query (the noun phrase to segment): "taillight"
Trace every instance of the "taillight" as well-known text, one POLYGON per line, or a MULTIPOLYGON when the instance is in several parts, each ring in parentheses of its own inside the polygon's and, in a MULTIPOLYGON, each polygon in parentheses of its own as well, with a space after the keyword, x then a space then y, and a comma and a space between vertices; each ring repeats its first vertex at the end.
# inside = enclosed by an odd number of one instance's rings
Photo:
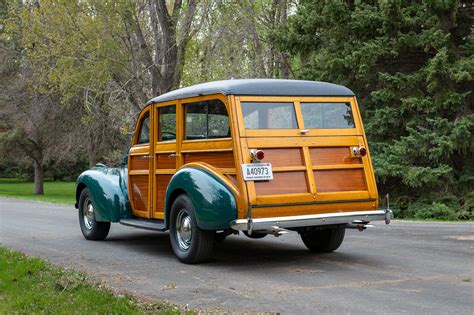
POLYGON ((352 151, 353 155, 357 157, 362 156, 360 157, 366 156, 367 152, 367 149, 364 147, 352 147, 352 151))
POLYGON ((250 153, 251 157, 253 161, 259 161, 263 160, 265 155, 263 151, 261 150, 251 150, 250 153))

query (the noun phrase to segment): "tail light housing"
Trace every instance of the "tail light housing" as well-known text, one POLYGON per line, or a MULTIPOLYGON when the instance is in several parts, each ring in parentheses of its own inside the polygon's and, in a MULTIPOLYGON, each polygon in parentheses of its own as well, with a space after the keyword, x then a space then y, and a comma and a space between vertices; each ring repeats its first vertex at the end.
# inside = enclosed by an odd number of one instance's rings
POLYGON ((365 147, 361 146, 362 147, 352 147, 352 154, 356 157, 363 157, 367 155, 367 149, 365 147))
POLYGON ((259 162, 264 159, 265 156, 264 151, 256 149, 254 149, 250 151, 251 159, 252 157, 252 162, 259 162))

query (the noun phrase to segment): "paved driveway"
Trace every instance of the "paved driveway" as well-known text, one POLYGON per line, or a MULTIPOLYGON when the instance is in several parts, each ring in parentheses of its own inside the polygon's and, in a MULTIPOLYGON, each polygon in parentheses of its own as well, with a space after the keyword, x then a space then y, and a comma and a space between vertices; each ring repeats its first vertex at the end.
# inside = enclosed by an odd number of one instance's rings
POLYGON ((77 212, 73 207, 10 199, 0 199, 0 243, 16 250, 45 258, 56 264, 84 271, 105 282, 111 287, 153 299, 164 299, 179 304, 188 304, 193 308, 213 308, 231 311, 264 311, 288 314, 331 313, 349 313, 472 314, 474 309, 474 223, 427 223, 394 221, 388 226, 377 224, 373 229, 363 232, 348 229, 344 243, 336 253, 315 255, 308 252, 296 233, 276 238, 272 236, 259 240, 251 240, 243 236, 233 236, 218 245, 216 259, 210 263, 198 265, 183 265, 176 260, 169 245, 168 234, 146 231, 114 224, 107 240, 101 242, 87 241, 82 237, 77 220, 77 212))

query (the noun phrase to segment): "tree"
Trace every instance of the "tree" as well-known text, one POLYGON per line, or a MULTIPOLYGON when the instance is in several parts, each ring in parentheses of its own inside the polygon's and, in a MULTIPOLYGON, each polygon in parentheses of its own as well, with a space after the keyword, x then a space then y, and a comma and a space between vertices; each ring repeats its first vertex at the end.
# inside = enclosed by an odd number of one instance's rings
POLYGON ((190 39, 186 56, 183 80, 184 84, 188 85, 210 81, 235 78, 287 78, 291 76, 285 54, 281 52, 268 40, 267 35, 280 25, 286 23, 286 17, 291 3, 286 0, 255 0, 223 1, 219 0, 210 2, 207 10, 202 9, 197 13, 200 17, 200 27, 194 37, 190 39))
POLYGON ((411 211, 416 201, 429 204, 437 200, 456 209, 473 207, 466 202, 474 188, 474 136, 473 93, 474 79, 473 3, 466 1, 338 1, 302 1, 295 15, 291 16, 287 27, 283 27, 272 36, 274 42, 291 55, 296 75, 300 78, 333 82, 349 86, 358 95, 373 155, 374 164, 381 192, 390 192, 397 197, 398 207, 411 211))
POLYGON ((8 86, 2 83, 2 90, 8 101, 2 100, 0 110, 0 153, 14 161, 21 161, 25 156, 33 160, 34 172, 34 194, 43 194, 44 165, 52 156, 57 161, 68 158, 69 154, 75 154, 74 138, 69 137, 76 117, 55 98, 50 95, 46 95, 36 92, 28 85, 32 84, 28 79, 28 72, 22 68, 14 77, 9 77, 8 86))
POLYGON ((18 12, 18 22, 15 26, 23 45, 26 49, 25 56, 34 69, 33 74, 36 90, 44 94, 58 94, 63 105, 70 108, 78 106, 82 107, 83 118, 76 125, 82 135, 83 143, 81 147, 86 151, 91 167, 112 153, 123 151, 130 139, 130 131, 134 125, 134 119, 147 101, 152 97, 178 87, 180 83, 185 49, 193 30, 193 21, 197 4, 195 0, 185 1, 176 1, 167 6, 164 0, 134 2, 126 0, 107 2, 96 0, 83 1, 59 0, 43 0, 40 4, 26 5, 18 12))

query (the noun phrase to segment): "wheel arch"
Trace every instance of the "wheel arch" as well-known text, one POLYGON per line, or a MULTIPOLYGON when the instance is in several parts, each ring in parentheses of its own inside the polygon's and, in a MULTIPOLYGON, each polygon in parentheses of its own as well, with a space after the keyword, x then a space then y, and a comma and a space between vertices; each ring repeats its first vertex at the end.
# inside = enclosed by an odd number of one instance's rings
POLYGON ((229 183, 222 179, 223 176, 209 166, 202 163, 191 163, 184 166, 171 178, 166 192, 165 205, 165 223, 167 228, 169 228, 170 214, 171 208, 174 201, 181 194, 186 194, 191 200, 195 209, 197 222, 199 227, 204 230, 214 230, 229 229, 231 221, 237 219, 237 204, 236 191, 235 187, 230 187, 229 183))
POLYGON ((166 223, 166 228, 169 229, 169 221, 171 209, 172 206, 177 197, 183 194, 187 195, 186 191, 184 189, 180 188, 175 188, 169 195, 169 197, 167 197, 165 213, 166 223))
POLYGON ((76 186, 76 193, 75 195, 76 199, 75 208, 78 209, 79 207, 79 199, 82 192, 88 186, 85 183, 81 182, 79 182, 76 186))
POLYGON ((96 167, 82 173, 78 178, 76 182, 76 208, 79 208, 79 199, 81 194, 85 188, 89 189, 91 199, 94 204, 95 210, 96 220, 103 222, 117 222, 122 219, 131 217, 131 211, 126 182, 126 170, 117 168, 96 167))

